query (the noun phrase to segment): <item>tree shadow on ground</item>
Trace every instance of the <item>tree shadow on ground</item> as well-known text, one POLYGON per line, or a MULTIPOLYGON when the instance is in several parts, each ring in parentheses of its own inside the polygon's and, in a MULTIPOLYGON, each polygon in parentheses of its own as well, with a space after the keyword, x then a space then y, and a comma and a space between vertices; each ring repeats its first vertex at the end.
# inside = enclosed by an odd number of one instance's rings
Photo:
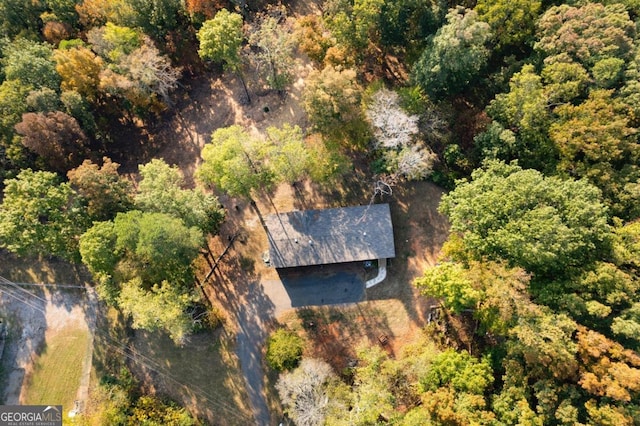
MULTIPOLYGON (((270 298, 265 294, 260 275, 254 266, 254 262, 249 262, 234 245, 247 244, 240 238, 228 251, 228 255, 222 258, 206 286, 209 298, 224 307, 227 314, 235 318, 237 326, 236 340, 237 344, 236 351, 244 377, 247 382, 246 390, 258 424, 271 424, 278 419, 279 404, 275 396, 265 392, 264 342, 274 323, 275 307, 270 298)), ((212 249, 218 253, 222 251, 221 243, 225 238, 218 238, 218 246, 212 249)))
POLYGON ((91 280, 90 274, 86 268, 55 257, 37 257, 25 256, 21 257, 0 248, 0 275, 14 282, 31 283, 59 284, 70 285, 83 285, 91 280))
POLYGON ((352 366, 357 356, 356 352, 359 345, 365 342, 369 345, 381 345, 391 356, 395 356, 391 343, 395 336, 387 320, 385 312, 364 302, 338 308, 329 306, 297 309, 296 314, 302 328, 312 346, 310 352, 315 356, 323 359, 332 365, 336 372, 341 372, 346 368, 352 366))
POLYGON ((447 220, 437 210, 442 193, 441 189, 428 182, 416 182, 396 186, 392 196, 388 197, 394 229, 394 241, 396 252, 396 257, 387 261, 387 278, 381 283, 367 290, 367 300, 380 300, 394 298, 402 301, 411 319, 422 327, 427 323, 428 311, 433 302, 422 296, 413 283, 416 278, 422 275, 427 267, 435 265, 442 246, 448 235, 449 226, 447 220))
POLYGON ((43 297, 44 293, 37 288, 30 291, 8 284, 4 280, 0 285, 0 319, 6 329, 5 333, 4 347, 1 362, 3 373, 0 383, 2 391, 0 395, 0 401, 5 404, 12 405, 20 405, 20 397, 23 386, 34 361, 46 350, 45 336, 46 322, 45 316, 46 302, 43 297))
POLYGON ((22 284, 23 291, 30 293, 37 299, 43 299, 48 298, 54 306, 63 307, 70 312, 84 297, 85 290, 81 288, 72 288, 68 286, 78 286, 82 287, 91 282, 90 274, 84 266, 74 264, 58 258, 32 257, 19 257, 7 251, 0 250, 0 283, 3 278, 13 283, 22 284), (46 286, 37 286, 41 284, 46 284, 46 286))
POLYGON ((242 379, 237 375, 238 365, 228 358, 233 349, 233 337, 223 327, 193 335, 181 346, 175 344, 166 333, 136 330, 126 350, 130 367, 141 381, 146 392, 167 396, 185 406, 197 417, 211 424, 230 425, 251 424, 252 418, 244 399, 236 399, 244 394, 242 379))

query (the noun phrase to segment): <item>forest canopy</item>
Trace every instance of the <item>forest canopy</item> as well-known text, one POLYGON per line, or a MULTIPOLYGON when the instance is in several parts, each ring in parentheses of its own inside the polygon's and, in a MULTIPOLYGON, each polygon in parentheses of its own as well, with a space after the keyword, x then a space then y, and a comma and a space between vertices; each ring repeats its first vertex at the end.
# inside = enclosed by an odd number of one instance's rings
MULTIPOLYGON (((268 201, 280 186, 299 192, 303 182, 342 201, 348 186, 375 187, 364 202, 392 195, 394 187, 427 180, 446 190, 438 211, 449 220, 450 233, 437 262, 413 282, 424 296, 437 299, 428 336, 392 356, 377 347, 359 347, 352 367, 339 372, 323 360, 306 358, 304 343, 292 335, 282 341, 295 343, 291 362, 273 362, 282 371, 276 385, 286 414, 301 424, 640 425, 640 33, 640 3, 636 0, 532 1, 518 0, 319 0, 306 9, 296 2, 171 0, 0 1, 0 248, 26 258, 57 257, 87 267, 102 301, 122 313, 132 328, 163 331, 179 344, 199 326, 192 314, 208 303, 194 267, 224 223, 226 213, 214 193, 226 200, 268 201), (161 138, 172 131, 168 122, 190 131, 189 164, 176 164, 160 158, 183 148, 161 138), (194 103, 195 89, 204 87, 214 96, 228 95, 229 117, 217 117, 220 102, 194 103), (445 321, 472 324, 468 346, 454 346, 445 321), (215 117, 221 125, 188 125, 182 114, 187 107, 215 117), (251 111, 251 116, 235 118, 236 111, 251 111)), ((191 422, 191 418, 175 407, 134 395, 124 384, 103 388, 136 406, 127 412, 145 419, 145 409, 191 422)))

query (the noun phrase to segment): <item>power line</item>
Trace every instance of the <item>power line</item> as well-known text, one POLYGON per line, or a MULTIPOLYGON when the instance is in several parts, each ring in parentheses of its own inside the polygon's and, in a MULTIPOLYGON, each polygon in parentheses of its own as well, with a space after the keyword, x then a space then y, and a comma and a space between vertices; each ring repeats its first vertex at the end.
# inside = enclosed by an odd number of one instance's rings
MULTIPOLYGON (((194 384, 186 384, 177 379, 165 370, 162 366, 152 359, 128 346, 120 347, 121 344, 115 340, 107 333, 99 329, 96 324, 94 334, 106 340, 106 345, 112 348, 130 360, 141 365, 202 398, 218 409, 241 420, 245 421, 252 418, 236 409, 226 406, 215 399, 217 395, 213 395, 206 390, 194 384)), ((16 293, 0 288, 0 293, 3 293, 28 306, 33 309, 45 314, 45 307, 38 307, 29 300, 22 294, 16 293)), ((20 287, 14 283, 0 276, 0 284, 4 284, 42 302, 46 306, 48 301, 20 287)))
POLYGON ((43 314, 45 314, 45 311, 43 307, 39 307, 33 304, 29 301, 24 299, 22 295, 18 295, 15 293, 10 292, 5 289, 0 288, 0 293, 3 293, 23 303, 33 309, 42 313, 43 314))
POLYGON ((193 392, 210 403, 217 408, 242 420, 254 419, 236 409, 232 409, 216 400, 214 395, 196 385, 190 384, 188 385, 182 382, 166 371, 162 366, 152 359, 136 351, 129 346, 119 344, 112 338, 103 332, 99 331, 100 336, 108 340, 106 344, 114 349, 130 360, 143 366, 178 385, 193 392))
POLYGON ((45 305, 48 303, 46 299, 40 297, 10 281, 5 278, 0 276, 0 284, 4 284, 17 289, 18 290, 27 294, 28 295, 37 299, 44 303, 45 305))

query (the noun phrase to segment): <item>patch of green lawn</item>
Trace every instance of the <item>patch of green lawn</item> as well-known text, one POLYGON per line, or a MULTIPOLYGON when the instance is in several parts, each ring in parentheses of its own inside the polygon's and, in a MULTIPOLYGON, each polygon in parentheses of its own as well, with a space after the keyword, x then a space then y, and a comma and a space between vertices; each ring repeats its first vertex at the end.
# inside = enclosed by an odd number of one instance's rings
POLYGON ((60 330, 48 339, 42 352, 34 362, 33 369, 26 379, 23 404, 49 405, 62 405, 65 413, 73 408, 81 378, 84 360, 88 349, 90 335, 88 330, 74 326, 69 326, 60 330))

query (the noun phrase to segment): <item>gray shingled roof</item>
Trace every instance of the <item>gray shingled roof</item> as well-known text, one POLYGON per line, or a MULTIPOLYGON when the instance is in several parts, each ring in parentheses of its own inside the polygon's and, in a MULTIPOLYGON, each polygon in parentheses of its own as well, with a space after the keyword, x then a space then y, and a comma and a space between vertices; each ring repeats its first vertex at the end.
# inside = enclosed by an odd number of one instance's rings
POLYGON ((318 210, 296 211, 266 216, 265 221, 268 230, 270 261, 275 268, 279 268, 359 261, 395 257, 395 253, 392 223, 388 204, 373 204, 375 205, 318 210))

